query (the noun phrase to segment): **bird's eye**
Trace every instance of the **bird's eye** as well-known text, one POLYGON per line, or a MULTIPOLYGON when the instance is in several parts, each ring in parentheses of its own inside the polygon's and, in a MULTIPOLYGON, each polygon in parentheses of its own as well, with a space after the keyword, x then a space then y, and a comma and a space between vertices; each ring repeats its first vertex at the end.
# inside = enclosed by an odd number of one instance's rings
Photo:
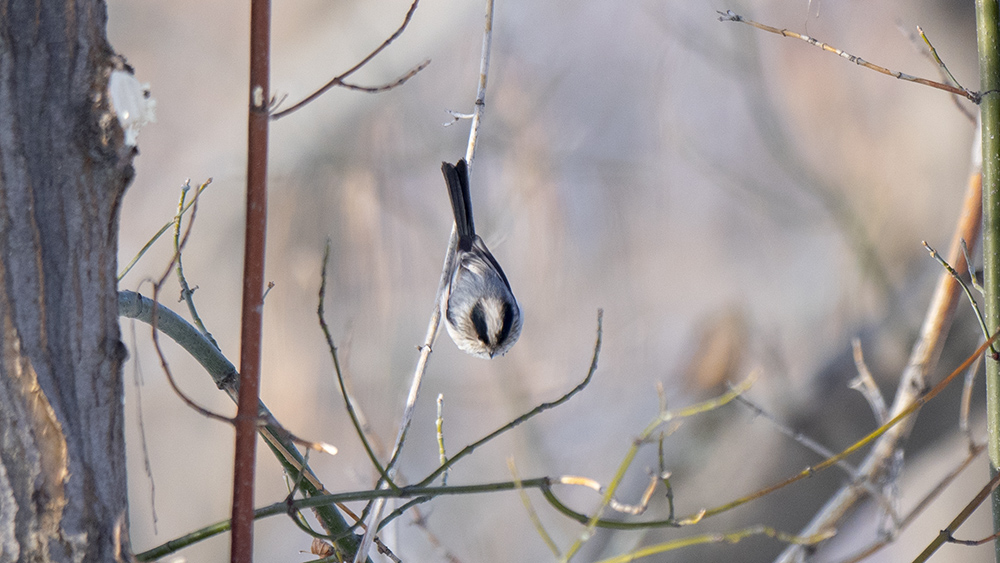
POLYGON ((470 317, 476 332, 479 339, 482 343, 489 346, 488 329, 486 321, 485 314, 481 301, 477 301, 471 312, 470 317))
POLYGON ((513 310, 508 302, 504 302, 502 306, 502 323, 500 331, 497 338, 497 344, 505 342, 512 328, 513 318, 513 310))

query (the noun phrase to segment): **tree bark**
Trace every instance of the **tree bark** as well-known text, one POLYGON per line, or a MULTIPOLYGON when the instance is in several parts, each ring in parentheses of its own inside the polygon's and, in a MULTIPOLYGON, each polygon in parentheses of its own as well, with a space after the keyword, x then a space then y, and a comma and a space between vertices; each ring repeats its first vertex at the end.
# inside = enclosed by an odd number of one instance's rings
POLYGON ((106 6, 101 0, 0 0, 0 561, 111 561, 127 559, 127 489, 123 425, 123 393, 120 368, 126 354, 119 337, 116 268, 119 203, 133 175, 133 148, 124 146, 121 128, 105 94, 111 71, 124 65, 106 42, 106 6))

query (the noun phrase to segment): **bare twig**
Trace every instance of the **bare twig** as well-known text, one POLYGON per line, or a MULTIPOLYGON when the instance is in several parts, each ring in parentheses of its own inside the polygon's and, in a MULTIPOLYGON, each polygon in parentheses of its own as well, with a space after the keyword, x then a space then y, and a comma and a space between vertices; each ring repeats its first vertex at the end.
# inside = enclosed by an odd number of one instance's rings
MULTIPOLYGON (((946 528, 940 531, 938 535, 927 547, 923 552, 914 559, 913 563, 921 563, 925 561, 945 543, 950 542, 956 542, 952 535, 968 518, 990 495, 1000 482, 1000 472, 998 472, 963 509, 949 524, 946 528)), ((994 538, 986 538, 985 542, 994 538)))
MULTIPOLYGON (((149 480, 150 486, 149 494, 150 498, 150 511, 153 527, 154 535, 158 535, 157 523, 158 519, 156 509, 155 481, 153 477, 152 467, 149 454, 142 407, 143 403, 142 390, 144 383, 139 355, 133 355, 132 361, 133 371, 133 380, 136 396, 136 411, 144 469, 145 473, 149 480)), ((135 323, 131 321, 130 326, 131 346, 132 350, 137 350, 137 343, 135 323)))
MULTIPOLYGON (((445 448, 443 428, 444 422, 443 410, 444 404, 444 399, 443 394, 439 394, 437 400, 436 432, 439 452, 439 461, 442 466, 448 461, 445 448)), ((442 486, 447 485, 448 471, 445 471, 442 475, 442 486)))
POLYGON ((808 36, 786 29, 781 29, 763 24, 744 18, 730 10, 723 12, 719 11, 719 21, 728 21, 744 23, 758 29, 786 37, 796 38, 846 59, 851 62, 878 72, 895 78, 920 84, 965 97, 974 103, 979 104, 980 94, 966 89, 939 82, 913 76, 879 66, 808 36))
POLYGON ((187 229, 177 245, 178 250, 173 256, 161 277, 153 283, 152 308, 150 315, 150 320, 152 339, 163 370, 172 389, 179 398, 191 409, 206 417, 231 424, 235 424, 235 419, 214 412, 198 404, 181 390, 174 377, 159 342, 158 318, 159 312, 159 294, 166 279, 174 267, 178 254, 186 244, 197 213, 197 202, 195 202, 187 229))
POLYGON ((428 541, 433 547, 442 551, 444 557, 448 563, 462 563, 460 559, 445 546, 443 545, 441 541, 428 527, 426 517, 418 507, 413 507, 414 516, 412 521, 413 525, 419 528, 425 535, 428 541))
POLYGON ((403 84, 425 68, 431 63, 430 58, 425 60, 400 77, 391 82, 376 86, 363 86, 341 81, 338 85, 347 89, 367 93, 379 93, 393 89, 403 84))
MULTIPOLYGON (((910 41, 916 50, 930 61, 937 65, 939 76, 942 82, 948 82, 951 74, 922 30, 918 25, 915 32, 911 32, 909 29, 899 25, 900 30, 910 41)), ((951 98, 955 106, 971 123, 975 123, 977 119, 976 115, 960 102, 965 97, 953 94, 951 98)), ((952 82, 957 84, 957 80, 952 82)))
MULTIPOLYGON (((660 474, 654 473, 650 475, 650 481, 640 498, 639 503, 634 505, 623 503, 619 501, 613 496, 609 497, 608 506, 614 511, 635 516, 643 514, 647 508, 658 482, 669 478, 669 473, 665 472, 660 474)), ((565 485, 581 486, 592 490, 602 495, 606 494, 606 489, 601 486, 599 482, 591 478, 576 476, 562 476, 556 481, 560 484, 565 485)))
POLYGON ((955 85, 962 90, 968 91, 968 89, 962 86, 958 80, 954 76, 939 56, 935 48, 920 26, 915 27, 919 35, 927 47, 932 58, 938 65, 942 73, 947 76, 951 83, 955 85))
MULTIPOLYGON (((182 189, 178 204, 178 212, 175 218, 174 225, 174 245, 176 260, 176 270, 179 283, 181 287, 181 298, 186 302, 194 324, 211 343, 217 347, 218 345, 214 338, 204 325, 198 313, 193 300, 194 289, 190 288, 183 270, 182 254, 180 244, 180 235, 182 223, 182 219, 186 195, 190 187, 190 183, 186 182, 182 189)), ((194 195, 197 199, 200 190, 194 195)))
POLYGON ((984 295, 985 291, 981 284, 979 283, 973 263, 970 257, 966 241, 963 238, 961 245, 970 278, 971 285, 978 291, 980 295, 984 295))
MULTIPOLYGON (((453 225, 431 316, 423 344, 419 349, 419 356, 410 387, 398 433, 387 468, 387 477, 391 479, 396 470, 395 466, 410 424, 429 357, 440 325, 441 303, 450 275, 451 259, 457 247, 458 238, 456 229, 453 225)), ((492 37, 494 0, 487 0, 480 76, 474 116, 466 156, 466 160, 471 171, 481 117, 485 104, 485 94, 492 37)), ((371 523, 379 521, 384 505, 384 498, 376 500, 366 523, 368 527, 362 542, 362 547, 355 559, 355 563, 359 563, 366 554, 375 530, 371 523)), ((387 483, 381 482, 379 487, 386 487, 387 483)))
POLYGON ((282 111, 271 114, 271 119, 280 119, 298 110, 313 101, 332 88, 338 86, 344 87, 354 90, 371 93, 376 93, 394 88, 404 83, 426 67, 431 61, 426 60, 416 67, 393 82, 381 86, 371 87, 366 87, 345 83, 344 80, 369 62, 403 33, 410 21, 420 0, 414 0, 405 16, 404 20, 398 29, 379 46, 351 68, 333 79, 301 101, 282 111))
POLYGON ((865 398, 868 402, 879 425, 884 424, 888 419, 888 412, 884 398, 875 382, 873 377, 864 360, 863 352, 859 338, 853 338, 852 343, 853 355, 858 374, 849 384, 850 388, 858 390, 865 398))
POLYGON ((479 129, 485 107, 485 100, 492 41, 494 0, 487 0, 485 19, 485 25, 481 55, 481 63, 477 93, 465 158, 471 175, 477 143, 479 129))
MULTIPOLYGON (((124 277, 135 265, 148 250, 171 226, 175 224, 177 217, 163 225, 144 245, 139 251, 122 270, 118 275, 119 283, 124 277)), ((180 214, 184 213, 193 206, 201 194, 211 183, 213 179, 209 178, 198 189, 194 197, 180 210, 180 214)))
MULTIPOLYGON (((990 338, 990 333, 983 315, 971 291, 960 274, 925 241, 922 241, 923 246, 927 249, 933 258, 940 263, 962 288, 968 299, 976 315, 985 338, 990 338)), ((991 345, 991 351, 994 356, 998 355, 997 349, 991 345)), ((962 244, 964 252, 965 247, 963 239, 962 244)), ((968 267, 968 261, 965 266, 968 267)))
MULTIPOLYGON (((736 397, 735 401, 743 405, 752 411, 756 416, 760 416, 772 424, 784 435, 825 459, 833 457, 835 454, 831 450, 800 432, 794 430, 783 423, 763 408, 751 400, 741 395, 736 397)), ((858 480, 860 477, 854 467, 848 462, 841 460, 836 465, 846 472, 852 480, 858 480)))
MULTIPOLYGON (((606 522, 602 515, 605 509, 611 506, 611 501, 638 453, 640 447, 650 439, 662 426, 678 420, 713 410, 727 404, 749 389, 758 375, 754 372, 728 391, 715 398, 674 411, 661 411, 647 426, 632 443, 607 487, 603 489, 601 503, 590 516, 577 515, 556 499, 549 488, 543 487, 543 493, 552 505, 561 512, 585 524, 585 529, 568 549, 561 561, 568 562, 593 535, 594 529, 606 522)), ((676 526, 689 525, 701 520, 706 512, 700 511, 694 515, 679 521, 669 520, 665 525, 676 526)), ((664 473, 658 477, 666 478, 668 474, 664 473)))
POLYGON ((360 416, 348 392, 339 360, 339 356, 331 333, 325 319, 325 301, 327 278, 327 270, 331 247, 329 239, 324 250, 321 272, 321 283, 318 296, 317 317, 329 349, 331 358, 334 366, 334 370, 346 409, 353 425, 371 462, 379 474, 382 481, 387 483, 394 491, 397 487, 379 461, 377 456, 364 431, 360 416))
MULTIPOLYGON (((741 394, 735 400, 753 411, 756 415, 761 416, 778 428, 780 432, 825 459, 836 457, 834 452, 807 436, 788 427, 763 408, 741 394)), ((859 474, 856 468, 841 458, 835 465, 845 471, 854 483, 866 489, 885 511, 895 519, 898 519, 891 498, 884 494, 873 484, 868 482, 863 475, 859 474)), ((882 420, 881 424, 887 422, 882 420)))

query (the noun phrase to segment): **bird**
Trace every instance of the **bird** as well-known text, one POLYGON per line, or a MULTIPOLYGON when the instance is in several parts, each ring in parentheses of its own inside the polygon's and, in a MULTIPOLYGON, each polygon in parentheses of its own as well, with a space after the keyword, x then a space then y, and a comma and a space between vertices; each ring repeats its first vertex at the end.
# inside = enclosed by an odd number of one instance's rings
POLYGON ((442 171, 446 181, 458 238, 457 248, 450 264, 450 276, 442 299, 441 310, 448 333, 459 349, 476 357, 490 359, 506 353, 517 341, 522 329, 522 312, 513 294, 509 282, 500 265, 475 230, 471 202, 468 168, 465 159, 460 159, 455 165, 442 161, 442 171))

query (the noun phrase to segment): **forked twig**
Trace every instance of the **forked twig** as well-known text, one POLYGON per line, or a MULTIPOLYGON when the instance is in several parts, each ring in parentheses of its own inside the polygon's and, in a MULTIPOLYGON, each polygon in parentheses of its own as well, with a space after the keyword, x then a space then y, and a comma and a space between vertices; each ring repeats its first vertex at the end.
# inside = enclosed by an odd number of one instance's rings
MULTIPOLYGON (((956 543, 963 543, 956 540, 952 535, 990 495, 1000 482, 1000 472, 998 472, 963 509, 949 524, 946 528, 940 531, 938 535, 927 547, 923 552, 914 559, 913 563, 921 563, 927 560, 942 545, 949 542, 956 543)), ((983 541, 989 541, 995 538, 991 537, 983 541)), ((971 542, 971 545, 978 545, 978 542, 971 542)))
POLYGON ((417 7, 419 0, 414 0, 411 5, 402 23, 396 31, 374 50, 348 70, 332 79, 327 83, 301 101, 284 110, 271 114, 271 120, 280 119, 298 110, 313 101, 332 88, 338 86, 369 93, 376 93, 388 90, 401 85, 425 68, 430 64, 430 60, 426 60, 392 82, 380 86, 370 87, 360 86, 344 82, 345 79, 364 66, 401 35, 408 25, 417 7))
MULTIPOLYGON (((145 253, 171 226, 175 224, 177 217, 163 225, 144 245, 117 276, 119 283, 124 277, 138 262, 145 253)), ((210 178, 199 186, 194 197, 180 210, 179 214, 183 214, 194 205, 201 194, 211 183, 212 179, 210 178)))
POLYGON ((855 364, 859 374, 849 382, 849 387, 859 391, 868 402, 879 425, 884 424, 888 419, 888 411, 884 398, 875 381, 865 361, 860 340, 855 337, 852 341, 852 347, 855 364))
MULTIPOLYGON (((188 181, 182 189, 178 204, 178 211, 174 223, 174 245, 176 261, 176 270, 181 290, 181 299, 186 302, 194 324, 212 344, 218 347, 218 343, 207 329, 198 313, 193 300, 194 289, 190 288, 183 270, 182 253, 180 239, 183 213, 187 191, 191 188, 188 181)), ((195 198, 200 193, 200 189, 195 198)))
MULTIPOLYGON (((989 338, 990 334, 984 317, 973 294, 960 274, 925 241, 921 241, 926 250, 927 249, 933 258, 959 283, 967 297, 974 311, 985 338, 989 338)), ((995 358, 998 354, 996 348, 991 345, 991 352, 995 358)), ((962 244, 964 250, 965 244, 963 239, 962 244)), ((968 261, 966 266, 968 270, 968 261)))
MULTIPOLYGON (((179 256, 186 244, 190 235, 198 209, 197 199, 195 199, 189 222, 184 234, 176 244, 175 252, 161 277, 153 283, 152 309, 150 319, 152 338, 161 366, 174 393, 191 409, 208 418, 235 425, 236 419, 216 413, 200 405, 181 390, 174 377, 159 342, 158 318, 159 310, 159 293, 167 278, 177 262, 179 256)), ((179 214, 176 220, 179 221, 179 214)))
MULTIPOLYGON (((936 64, 942 82, 952 81, 952 83, 957 84, 962 87, 954 78, 944 63, 938 55, 933 45, 920 26, 916 26, 916 32, 911 32, 900 24, 900 31, 908 38, 919 53, 930 61, 936 64)), ((957 95, 952 95, 951 98, 955 106, 970 122, 975 123, 977 119, 976 115, 961 103, 961 99, 965 98, 957 95)))
POLYGON ((947 76, 950 81, 959 88, 967 91, 968 89, 962 86, 947 67, 943 61, 939 56, 935 48, 920 26, 916 26, 917 32, 927 47, 931 57, 938 65, 942 73, 947 76))
POLYGON ((899 79, 924 85, 964 97, 977 104, 980 100, 980 94, 970 90, 931 80, 913 76, 879 66, 811 37, 786 29, 781 29, 749 20, 729 10, 725 12, 719 11, 719 21, 728 21, 744 23, 758 29, 786 37, 796 38, 846 59, 851 62, 889 76, 899 79))

